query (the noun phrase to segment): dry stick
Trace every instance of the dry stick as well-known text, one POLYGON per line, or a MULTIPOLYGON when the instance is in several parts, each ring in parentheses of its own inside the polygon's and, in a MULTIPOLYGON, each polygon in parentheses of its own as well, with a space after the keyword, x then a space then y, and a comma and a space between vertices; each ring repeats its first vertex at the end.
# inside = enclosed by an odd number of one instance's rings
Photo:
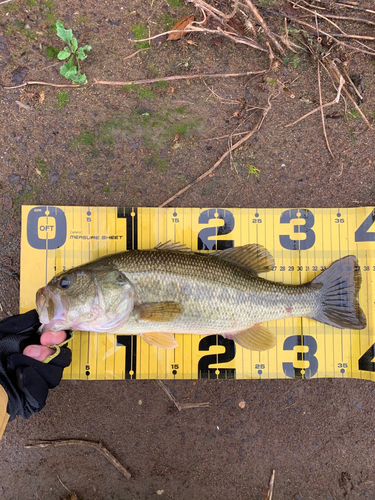
POLYGON ((319 100, 320 104, 321 115, 323 130, 326 142, 327 147, 333 159, 335 157, 334 156, 330 147, 326 131, 324 115, 321 90, 320 68, 320 62, 318 59, 318 66, 317 70, 318 80, 319 100))
POLYGON ((339 33, 341 34, 331 34, 329 35, 331 38, 338 37, 355 39, 362 40, 367 40, 374 41, 375 39, 375 37, 367 36, 355 35, 347 34, 343 34, 339 33))
POLYGON ((145 48, 143 48, 138 50, 130 55, 123 58, 123 60, 125 60, 129 59, 133 57, 140 52, 147 50, 148 50, 151 48, 149 47, 145 48))
POLYGON ((322 15, 317 12, 302 6, 292 1, 291 2, 294 7, 296 7, 302 9, 315 15, 315 17, 317 16, 325 20, 337 28, 341 33, 345 34, 345 32, 335 23, 327 18, 327 16, 322 15))
POLYGON ((245 0, 247 5, 258 22, 263 28, 268 37, 269 37, 278 51, 282 54, 284 54, 284 49, 279 43, 273 34, 270 30, 265 22, 254 5, 253 4, 251 0, 245 0))
MULTIPOLYGON (((325 14, 325 17, 335 19, 352 21, 357 22, 359 22, 371 25, 375 25, 375 22, 371 21, 362 18, 343 16, 339 16, 331 14, 325 14)), ((310 6, 315 8, 317 8, 314 6, 310 6)))
POLYGON ((131 479, 131 475, 115 457, 99 442, 89 441, 90 440, 70 439, 65 440, 39 440, 33 441, 27 445, 25 445, 25 448, 47 448, 56 446, 71 445, 83 445, 92 447, 98 451, 105 456, 107 460, 119 470, 127 479, 131 479))
MULTIPOLYGON (((340 44, 351 49, 352 50, 357 51, 371 55, 375 55, 375 51, 365 50, 357 48, 342 41, 336 39, 335 36, 336 35, 332 35, 324 31, 319 28, 319 33, 329 37, 331 38, 339 44, 340 44)), ((292 21, 302 25, 306 26, 315 31, 315 27, 295 17, 290 15, 283 12, 282 15, 285 16, 292 21)), ((271 12, 281 15, 280 12, 274 11, 272 10, 271 12)))
POLYGON ((197 403, 179 403, 173 395, 167 386, 160 380, 156 380, 156 381, 161 388, 162 388, 169 398, 175 405, 180 412, 183 409, 192 408, 205 407, 209 407, 209 402, 197 403))
POLYGON ((272 500, 274 487, 275 475, 275 469, 273 469, 269 485, 269 489, 268 500, 272 500))
POLYGON ((344 4, 339 2, 335 5, 341 8, 350 8, 352 9, 361 11, 370 13, 375 14, 375 11, 368 9, 359 7, 346 4, 344 4))
MULTIPOLYGON (((346 88, 344 86, 343 90, 348 98, 349 98, 366 123, 369 128, 373 130, 373 128, 364 114, 346 88)), ((340 80, 341 81, 342 76, 340 72, 336 66, 332 61, 328 61, 328 66, 331 71, 334 75, 336 80, 340 80)))
POLYGON ((263 52, 267 52, 268 51, 256 43, 251 39, 249 37, 245 37, 228 33, 220 28, 214 29, 214 30, 197 26, 190 25, 190 29, 185 28, 184 30, 173 30, 157 34, 157 35, 143 39, 132 40, 130 39, 127 41, 132 42, 136 42, 149 41, 170 33, 176 33, 180 32, 185 34, 189 33, 198 32, 220 34, 230 39, 236 43, 241 43, 252 47, 263 52))
POLYGON ((335 99, 332 101, 316 108, 303 116, 297 120, 287 125, 285 125, 285 128, 290 127, 296 124, 311 115, 318 111, 322 108, 324 108, 338 103, 340 98, 342 88, 345 83, 345 81, 343 77, 341 77, 339 86, 337 94, 335 99))
POLYGON ((28 85, 40 85, 58 87, 68 87, 81 88, 83 87, 79 85, 69 84, 55 84, 47 82, 37 81, 30 81, 20 85, 11 87, 5 86, 0 84, 0 86, 6 89, 15 89, 27 86, 28 85))
POLYGON ((0 1, 0 5, 6 3, 10 2, 12 0, 5 0, 1 2, 0 1))
POLYGON ((270 99, 268 97, 268 105, 263 111, 261 118, 258 123, 258 124, 254 126, 252 130, 247 133, 244 137, 237 142, 221 156, 219 160, 208 170, 188 185, 179 191, 174 195, 161 204, 160 203, 159 208, 164 207, 176 198, 185 192, 193 186, 205 178, 216 169, 229 154, 252 136, 254 132, 260 129, 267 114, 271 108, 270 99))
POLYGON ((363 96, 360 93, 357 88, 354 84, 348 73, 344 67, 343 66, 342 70, 345 76, 345 77, 350 83, 353 89, 361 100, 363 100, 363 96))
POLYGON ((188 0, 189 3, 193 3, 196 7, 199 7, 214 14, 220 18, 229 19, 231 19, 236 13, 238 5, 238 0, 235 1, 235 4, 233 10, 231 14, 227 15, 222 12, 214 7, 208 4, 202 0, 188 0))
POLYGON ((215 78, 224 78, 233 77, 248 76, 254 74, 260 74, 264 73, 268 71, 268 69, 254 72, 248 72, 229 74, 208 74, 186 75, 178 75, 167 77, 149 79, 129 81, 119 81, 121 82, 109 81, 93 80, 94 84, 122 85, 128 85, 139 84, 152 83, 162 81, 170 81, 187 79, 196 78, 206 78, 210 77, 215 78))

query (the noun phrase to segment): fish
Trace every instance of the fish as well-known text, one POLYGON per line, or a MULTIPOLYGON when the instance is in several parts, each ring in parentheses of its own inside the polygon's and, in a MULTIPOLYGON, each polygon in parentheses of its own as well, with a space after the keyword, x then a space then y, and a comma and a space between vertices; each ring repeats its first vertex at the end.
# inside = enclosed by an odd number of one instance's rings
POLYGON ((361 274, 356 256, 348 255, 334 262, 311 281, 301 285, 285 284, 265 279, 258 274, 271 271, 275 260, 264 246, 251 244, 209 253, 193 251, 182 244, 169 241, 149 250, 134 250, 108 255, 58 274, 36 293, 36 304, 41 324, 41 331, 76 330, 132 335, 140 335, 148 344, 173 350, 178 344, 173 334, 221 335, 244 348, 259 351, 273 348, 276 344, 277 336, 261 324, 268 321, 296 317, 305 317, 341 329, 362 329, 366 327, 366 317, 359 304, 361 274))

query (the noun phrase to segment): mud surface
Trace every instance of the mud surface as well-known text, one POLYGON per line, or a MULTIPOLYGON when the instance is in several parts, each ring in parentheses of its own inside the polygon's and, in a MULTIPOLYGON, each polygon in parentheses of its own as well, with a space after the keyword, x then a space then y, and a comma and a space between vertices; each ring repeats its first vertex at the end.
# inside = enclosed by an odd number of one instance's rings
MULTIPOLYGON (((374 136, 348 97, 325 110, 326 130, 333 156, 327 150, 319 111, 291 127, 285 127, 319 105, 316 54, 287 54, 264 76, 187 79, 136 86, 94 85, 94 80, 127 81, 177 75, 258 71, 269 68, 268 55, 211 33, 198 33, 171 43, 160 37, 132 58, 126 58, 142 46, 133 39, 164 32, 179 19, 196 11, 193 6, 170 0, 114 2, 16 0, 0 5, 0 84, 14 87, 30 80, 66 84, 59 72, 60 62, 51 56, 64 46, 51 29, 58 18, 76 34, 79 45, 91 44, 92 50, 81 66, 90 83, 81 89, 34 85, 13 89, 0 88, 0 203, 1 207, 0 272, 0 299, 3 316, 17 312, 20 229, 20 207, 24 204, 134 206, 157 206, 210 168, 228 148, 228 134, 251 130, 259 121, 262 109, 271 104, 261 128, 212 173, 173 202, 176 206, 227 207, 338 207, 375 205, 374 136)), ((210 402, 210 408, 178 410, 154 381, 92 382, 65 381, 51 393, 46 410, 30 420, 10 422, 1 444, 0 498, 53 500, 68 494, 58 478, 82 499, 219 499, 261 499, 273 468, 276 472, 274 499, 340 499, 375 498, 375 481, 373 475, 375 428, 374 420, 375 386, 371 382, 351 380, 280 381, 186 381, 167 382, 178 402, 210 402), (103 442, 133 475, 129 481, 93 449, 69 446, 50 449, 23 449, 30 439, 79 438, 103 442)), ((374 57, 333 47, 365 98, 359 107, 372 124, 375 111, 374 57)), ((281 8, 283 1, 263 0, 256 3, 274 31, 281 34, 285 22, 264 8, 281 8)), ((321 74, 323 103, 332 101, 337 93, 324 69, 321 74)), ((373 36, 373 25, 341 23, 345 30, 373 36)), ((355 15, 375 21, 375 14, 339 10, 339 15, 355 15)), ((373 8, 371 0, 358 2, 361 8, 373 8)), ((314 15, 304 20, 314 25, 314 15)), ((222 3, 215 5, 230 12, 222 3)))

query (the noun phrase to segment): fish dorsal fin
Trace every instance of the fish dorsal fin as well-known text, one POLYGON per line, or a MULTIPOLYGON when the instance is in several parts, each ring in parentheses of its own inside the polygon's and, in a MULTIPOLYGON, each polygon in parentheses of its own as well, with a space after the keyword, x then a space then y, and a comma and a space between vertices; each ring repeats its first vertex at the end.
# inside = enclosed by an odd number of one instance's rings
POLYGON ((134 308, 137 315, 138 320, 158 322, 168 322, 173 320, 177 318, 183 311, 183 306, 178 302, 167 301, 165 302, 159 302, 139 304, 134 308))
POLYGON ((160 243, 154 248, 157 250, 162 250, 186 252, 192 252, 192 250, 185 245, 180 243, 179 242, 175 243, 170 240, 164 243, 160 243))
POLYGON ((274 259, 265 247, 257 244, 251 244, 243 246, 231 248, 211 254, 212 255, 245 268, 249 270, 256 275, 259 273, 270 271, 274 265, 274 259))
POLYGON ((172 334, 167 332, 148 332, 143 334, 142 332, 141 337, 150 345, 167 349, 172 349, 178 346, 178 344, 172 334))
POLYGON ((252 350, 259 351, 266 350, 270 349, 275 346, 277 341, 276 336, 263 326, 259 325, 255 325, 250 328, 246 330, 231 335, 231 338, 239 345, 245 348, 252 350))

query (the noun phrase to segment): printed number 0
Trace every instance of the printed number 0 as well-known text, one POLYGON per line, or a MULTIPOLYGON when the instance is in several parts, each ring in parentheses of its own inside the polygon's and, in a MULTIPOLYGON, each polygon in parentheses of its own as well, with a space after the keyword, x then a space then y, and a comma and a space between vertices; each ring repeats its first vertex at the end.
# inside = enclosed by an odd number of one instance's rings
POLYGON ((294 240, 288 235, 280 235, 279 237, 282 247, 289 250, 306 250, 312 247, 315 242, 315 234, 312 228, 314 224, 314 215, 309 209, 291 209, 283 212, 280 218, 280 223, 289 224, 294 219, 304 220, 304 224, 294 225, 294 233, 304 233, 306 237, 302 240, 294 240))
POLYGON ((297 361, 309 361, 309 366, 305 368, 299 368, 294 366, 293 362, 283 362, 283 371, 285 375, 291 378, 302 378, 302 376, 307 379, 313 377, 316 373, 318 369, 318 361, 315 356, 317 349, 317 342, 313 337, 305 335, 304 336, 298 335, 294 335, 285 339, 283 347, 283 351, 291 351, 297 346, 304 346, 308 347, 308 352, 297 352, 297 361), (304 374, 302 374, 301 370, 304 370, 304 374))

